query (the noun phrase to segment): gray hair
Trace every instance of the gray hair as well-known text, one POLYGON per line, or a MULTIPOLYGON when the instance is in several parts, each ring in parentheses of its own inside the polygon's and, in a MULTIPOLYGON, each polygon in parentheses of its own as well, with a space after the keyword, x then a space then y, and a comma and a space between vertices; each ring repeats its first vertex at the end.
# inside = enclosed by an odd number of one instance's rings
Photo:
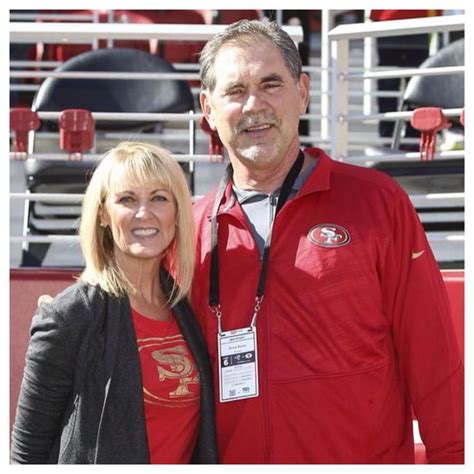
POLYGON ((199 57, 201 86, 202 90, 212 91, 214 89, 216 80, 213 69, 216 57, 220 49, 224 46, 229 43, 236 46, 253 46, 257 41, 266 40, 272 42, 280 51, 288 69, 296 82, 299 80, 302 70, 302 62, 297 47, 291 38, 277 23, 265 19, 263 20, 241 20, 230 25, 221 32, 213 36, 206 44, 200 54, 200 59, 199 57))

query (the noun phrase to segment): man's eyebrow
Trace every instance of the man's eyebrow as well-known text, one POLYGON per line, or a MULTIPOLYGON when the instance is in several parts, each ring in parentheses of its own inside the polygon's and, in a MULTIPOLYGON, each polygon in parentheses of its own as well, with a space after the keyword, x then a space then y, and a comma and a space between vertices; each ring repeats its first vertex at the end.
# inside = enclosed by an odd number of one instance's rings
POLYGON ((272 73, 268 75, 263 77, 261 80, 262 84, 264 82, 270 82, 275 81, 284 82, 284 80, 282 76, 280 74, 276 73, 272 73))
MULTIPOLYGON (((280 74, 276 73, 271 73, 261 78, 260 83, 262 84, 270 82, 284 82, 283 78, 280 74)), ((240 80, 237 80, 230 82, 224 86, 223 90, 224 94, 230 91, 235 88, 245 87, 244 82, 243 84, 240 80)))
POLYGON ((232 81, 225 85, 224 90, 227 91, 233 88, 238 87, 242 87, 243 85, 243 83, 239 81, 232 81))

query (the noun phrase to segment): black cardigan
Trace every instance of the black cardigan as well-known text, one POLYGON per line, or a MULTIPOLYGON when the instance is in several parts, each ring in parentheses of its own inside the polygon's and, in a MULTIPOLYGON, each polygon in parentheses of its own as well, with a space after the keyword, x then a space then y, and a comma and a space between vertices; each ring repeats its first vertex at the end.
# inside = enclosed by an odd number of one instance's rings
MULTIPOLYGON (((33 319, 24 375, 21 387, 12 437, 11 461, 15 463, 114 464, 150 464, 145 422, 141 372, 138 350, 128 297, 114 297, 98 288, 79 281, 66 289, 49 304, 41 305, 33 319)), ((199 434, 192 461, 196 463, 217 463, 214 397, 212 371, 205 342, 189 304, 183 299, 172 309, 183 335, 193 355, 200 373, 201 389, 201 404, 199 434)), ((165 292, 169 293, 172 283, 171 277, 162 270, 160 276, 165 292)))

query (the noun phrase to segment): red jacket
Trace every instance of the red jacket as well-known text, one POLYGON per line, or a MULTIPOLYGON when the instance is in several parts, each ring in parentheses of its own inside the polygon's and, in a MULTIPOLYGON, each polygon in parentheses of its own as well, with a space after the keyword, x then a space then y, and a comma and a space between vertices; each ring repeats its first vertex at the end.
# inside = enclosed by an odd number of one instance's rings
MULTIPOLYGON (((416 412, 429 461, 443 463, 463 463, 463 367, 450 319, 448 299, 441 276, 418 218, 408 198, 396 182, 379 172, 333 161, 319 149, 305 150, 321 160, 296 197, 286 203, 278 215, 274 225, 265 295, 257 321, 260 397, 217 404, 217 429, 221 463, 414 463, 411 404, 416 412)), ((233 197, 229 185, 218 214, 219 234, 220 287, 223 331, 244 327, 250 324, 261 263, 255 243, 241 208, 233 197)), ((198 237, 196 278, 193 294, 193 303, 203 329, 217 378, 216 317, 208 308, 210 249, 210 217, 215 191, 195 204, 198 237)))

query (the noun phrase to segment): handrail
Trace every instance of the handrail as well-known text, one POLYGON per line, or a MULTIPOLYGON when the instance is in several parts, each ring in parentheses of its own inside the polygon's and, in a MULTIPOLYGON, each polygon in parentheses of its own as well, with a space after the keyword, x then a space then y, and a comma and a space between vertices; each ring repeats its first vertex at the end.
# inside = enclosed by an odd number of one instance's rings
MULTIPOLYGON (((10 68, 50 67, 55 68, 61 66, 66 61, 29 60, 10 60, 10 68)), ((176 70, 185 70, 199 72, 199 64, 195 63, 171 63, 176 70)), ((310 66, 302 65, 302 72, 309 73, 318 73, 326 69, 324 68, 320 66, 310 66)), ((363 71, 364 67, 350 67, 349 70, 358 71, 363 71)), ((380 70, 395 70, 395 67, 379 67, 380 70)), ((325 68, 329 71, 330 68, 325 68)))
POLYGON ((72 79, 87 79, 110 80, 195 80, 199 80, 200 77, 198 73, 174 72, 166 72, 158 73, 146 72, 92 71, 10 71, 10 78, 47 78, 51 77, 55 78, 72 79))
MULTIPOLYGON (((168 113, 137 113, 125 112, 121 113, 109 112, 98 112, 90 111, 95 120, 118 121, 148 121, 152 122, 157 121, 182 122, 199 121, 204 114, 168 113)), ((38 115, 41 120, 58 120, 61 114, 59 111, 37 111, 38 115)))
POLYGON ((363 74, 350 74, 348 69, 349 59, 349 40, 431 33, 442 31, 446 32, 463 30, 465 25, 465 19, 464 15, 447 16, 362 23, 338 26, 327 34, 331 42, 332 79, 331 96, 332 103, 331 112, 331 154, 335 159, 342 160, 346 159, 348 154, 348 125, 349 121, 373 119, 386 118, 385 114, 360 115, 351 117, 348 116, 349 79, 358 79, 371 80, 378 78, 436 75, 451 73, 458 74, 463 72, 464 67, 442 68, 433 68, 429 71, 422 69, 415 71, 401 71, 396 74, 390 71, 377 71, 367 68, 363 74))
POLYGON ((10 21, 56 21, 60 20, 73 21, 79 22, 78 21, 90 22, 94 21, 94 14, 62 14, 56 13, 52 14, 38 13, 20 13, 10 13, 9 17, 10 21))
MULTIPOLYGON (((68 155, 65 153, 33 153, 27 154, 23 152, 9 152, 9 156, 11 160, 35 159, 40 160, 61 161, 68 162, 68 155)), ((196 154, 171 154, 178 162, 221 162, 224 158, 220 155, 196 154)), ((70 161, 96 162, 104 155, 91 153, 89 154, 85 154, 79 159, 71 159, 70 161)))
MULTIPOLYGON (((10 193, 10 199, 27 199, 31 201, 55 202, 68 203, 79 203, 83 201, 84 194, 48 193, 10 193)), ((411 195, 409 196, 412 202, 421 202, 442 200, 443 202, 437 204, 439 205, 454 206, 450 201, 455 201, 459 205, 464 204, 465 195, 464 191, 459 193, 431 193, 422 195, 418 194, 411 195)))
MULTIPOLYGON (((118 121, 148 121, 152 122, 157 121, 182 122, 198 121, 203 117, 203 113, 194 113, 190 114, 182 113, 134 113, 124 112, 119 114, 112 112, 98 112, 90 111, 95 120, 118 121)), ((59 111, 37 111, 39 118, 43 120, 58 120, 61 114, 59 111)), ((319 114, 305 114, 300 117, 303 119, 317 119, 321 117, 319 114)))
POLYGON ((408 68, 406 69, 395 71, 374 71, 363 73, 354 73, 345 75, 345 79, 370 79, 397 78, 417 76, 430 76, 441 75, 464 74, 465 70, 465 66, 451 66, 449 67, 440 67, 425 69, 408 68))
MULTIPOLYGON (((363 114, 357 115, 353 114, 349 114, 343 117, 340 117, 340 121, 351 122, 364 122, 376 120, 410 120, 414 112, 415 111, 398 111, 396 112, 391 112, 379 113, 367 115, 363 114)), ((443 113, 446 117, 450 118, 455 117, 459 117, 462 111, 462 108, 453 108, 451 109, 443 109, 443 113)))
POLYGON ((379 37, 400 36, 427 33, 432 33, 440 31, 459 31, 464 29, 465 25, 465 15, 451 15, 426 18, 421 18, 398 20, 394 20, 379 22, 363 23, 340 25, 334 28, 329 34, 330 40, 350 40, 371 37, 379 37))
POLYGON ((30 201, 36 201, 61 203, 65 204, 68 203, 75 204, 73 203, 80 204, 83 200, 85 194, 80 194, 50 193, 26 193, 10 193, 10 199, 27 199, 30 201))
MULTIPOLYGON (((118 40, 122 39, 135 40, 147 40, 151 39, 167 41, 205 41, 225 29, 227 25, 201 25, 179 24, 135 24, 92 23, 88 24, 80 23, 37 23, 19 22, 10 24, 10 43, 24 43, 41 42, 46 43, 81 42, 102 39, 118 40)), ((284 26, 283 28, 295 42, 301 42, 303 38, 303 31, 301 26, 284 26)))
MULTIPOLYGON (((366 152, 364 155, 352 156, 346 157, 346 161, 353 163, 359 161, 366 163, 365 164, 378 162, 393 162, 393 160, 404 161, 404 162, 411 161, 420 162, 420 152, 390 153, 390 149, 379 155, 370 155, 366 152)), ((451 150, 449 151, 436 152, 433 157, 435 159, 444 159, 449 160, 454 159, 465 158, 465 150, 451 150)))

